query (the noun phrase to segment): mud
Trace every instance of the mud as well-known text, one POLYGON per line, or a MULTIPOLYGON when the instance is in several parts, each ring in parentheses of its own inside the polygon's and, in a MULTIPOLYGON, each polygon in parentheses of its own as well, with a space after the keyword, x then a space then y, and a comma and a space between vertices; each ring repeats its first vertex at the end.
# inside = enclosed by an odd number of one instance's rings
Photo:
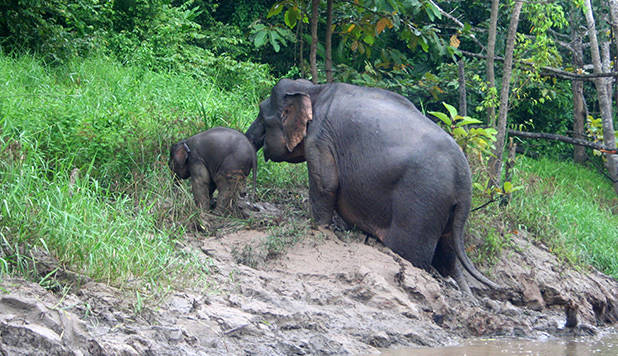
POLYGON ((162 302, 135 309, 135 299, 112 287, 84 279, 80 288, 65 293, 49 291, 34 283, 15 278, 4 279, 0 284, 0 355, 205 355, 376 354, 385 348, 450 346, 474 337, 519 337, 538 338, 593 335, 618 321, 618 282, 594 270, 577 271, 563 265, 545 247, 534 244, 525 236, 516 236, 501 261, 489 269, 479 266, 482 272, 506 288, 493 292, 478 284, 471 284, 475 299, 462 294, 454 281, 414 267, 372 239, 367 244, 364 237, 308 229, 297 244, 275 254, 266 248, 267 229, 247 230, 225 233, 205 229, 186 236, 180 248, 198 254, 212 269, 207 284, 201 283, 169 293, 162 302), (573 327, 565 327, 568 313, 573 327))

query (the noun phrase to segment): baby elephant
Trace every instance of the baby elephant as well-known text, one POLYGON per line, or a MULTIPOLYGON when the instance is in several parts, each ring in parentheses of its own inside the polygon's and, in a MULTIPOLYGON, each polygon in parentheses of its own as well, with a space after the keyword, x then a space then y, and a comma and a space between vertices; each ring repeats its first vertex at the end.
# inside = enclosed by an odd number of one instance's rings
POLYGON ((256 180, 256 151, 245 135, 233 129, 221 127, 216 127, 195 135, 172 145, 170 151, 169 167, 175 173, 177 178, 186 179, 190 177, 193 195, 197 206, 203 208, 209 208, 212 195, 215 189, 219 190, 215 213, 220 214, 237 210, 236 200, 239 192, 243 187, 251 169, 253 172, 253 188, 255 192, 256 180))

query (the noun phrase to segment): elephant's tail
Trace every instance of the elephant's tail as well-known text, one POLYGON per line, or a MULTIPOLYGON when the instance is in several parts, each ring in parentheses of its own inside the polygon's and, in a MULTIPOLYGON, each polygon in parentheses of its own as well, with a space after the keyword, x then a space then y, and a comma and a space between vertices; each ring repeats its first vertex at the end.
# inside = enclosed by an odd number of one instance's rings
POLYGON ((453 223, 452 228, 456 254, 460 262, 467 271, 477 280, 494 289, 500 289, 500 286, 486 277, 479 271, 474 266, 465 252, 464 239, 464 227, 469 211, 469 204, 456 204, 453 214, 453 223))

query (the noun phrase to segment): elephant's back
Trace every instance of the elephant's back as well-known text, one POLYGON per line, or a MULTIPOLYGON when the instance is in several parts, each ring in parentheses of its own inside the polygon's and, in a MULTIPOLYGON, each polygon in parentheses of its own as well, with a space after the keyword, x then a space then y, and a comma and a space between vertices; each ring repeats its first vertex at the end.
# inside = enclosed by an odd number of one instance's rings
POLYGON ((432 121, 422 114, 411 102, 401 95, 379 88, 360 87, 347 84, 337 83, 325 95, 328 99, 316 111, 316 116, 324 115, 326 121, 339 136, 335 141, 345 143, 349 141, 359 143, 378 143, 382 142, 387 145, 407 146, 411 147, 431 142, 432 145, 439 145, 446 149, 452 149, 454 142, 448 134, 432 121))
POLYGON ((394 151, 401 155, 424 161, 434 159, 438 153, 447 153, 451 160, 466 161, 459 147, 453 138, 436 124, 421 113, 409 100, 398 94, 382 89, 361 87, 338 83, 328 95, 329 99, 318 107, 315 114, 318 117, 323 117, 322 130, 330 135, 329 140, 333 143, 336 152, 370 159, 375 157, 381 159, 391 156, 394 151))
POLYGON ((236 130, 225 127, 214 127, 193 136, 188 140, 193 140, 195 145, 220 152, 222 154, 228 154, 234 151, 245 150, 253 147, 250 142, 244 134, 236 130))
POLYGON ((213 127, 213 128, 195 135, 187 140, 195 149, 204 162, 212 175, 219 171, 225 164, 227 169, 241 169, 248 174, 248 170, 252 167, 255 150, 253 146, 244 134, 236 130, 225 127, 213 127))

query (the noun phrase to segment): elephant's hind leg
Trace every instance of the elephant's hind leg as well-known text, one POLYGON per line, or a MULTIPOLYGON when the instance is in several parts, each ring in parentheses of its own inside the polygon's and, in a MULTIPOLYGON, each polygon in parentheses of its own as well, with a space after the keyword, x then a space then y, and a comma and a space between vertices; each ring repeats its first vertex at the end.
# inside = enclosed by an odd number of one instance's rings
POLYGON ((440 231, 434 220, 429 215, 419 216, 399 214, 395 211, 392 222, 385 239, 384 244, 398 254, 412 263, 415 267, 430 270, 432 260, 440 231))
POLYGON ((469 295, 472 294, 464 275, 463 276, 462 267, 458 259, 454 248, 453 235, 452 231, 448 231, 441 236, 439 240, 433 257, 432 264, 443 276, 452 276, 455 280, 463 292, 469 295))
POLYGON ((227 213, 236 214, 239 212, 237 201, 238 200, 239 192, 243 189, 246 182, 246 178, 241 170, 235 170, 216 177, 215 180, 219 193, 215 210, 216 214, 222 215, 227 213))

